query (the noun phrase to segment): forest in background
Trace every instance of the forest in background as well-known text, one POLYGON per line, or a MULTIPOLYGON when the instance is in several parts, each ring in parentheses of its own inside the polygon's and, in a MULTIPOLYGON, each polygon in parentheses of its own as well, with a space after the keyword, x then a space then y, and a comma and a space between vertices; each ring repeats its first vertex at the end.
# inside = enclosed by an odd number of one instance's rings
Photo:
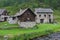
POLYGON ((44 8, 50 8, 58 10, 60 10, 60 0, 0 0, 0 8, 5 8, 9 11, 11 12, 9 13, 13 15, 14 14, 22 8, 22 9, 29 8, 33 8, 31 9, 37 8, 41 8, 39 7, 44 8))

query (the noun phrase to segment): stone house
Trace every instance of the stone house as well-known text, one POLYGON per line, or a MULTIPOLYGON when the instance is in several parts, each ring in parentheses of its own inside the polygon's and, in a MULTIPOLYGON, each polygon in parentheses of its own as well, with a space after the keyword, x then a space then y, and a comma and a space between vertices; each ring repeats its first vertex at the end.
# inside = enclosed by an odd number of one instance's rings
POLYGON ((15 14, 17 15, 13 15, 17 18, 18 22, 18 25, 19 23, 20 27, 32 27, 36 25, 36 23, 52 23, 53 21, 53 10, 48 8, 35 8, 35 9, 34 13, 30 8, 29 8, 22 10, 22 9, 17 13, 15 14))
POLYGON ((18 23, 20 27, 24 27, 27 28, 28 27, 32 27, 36 25, 36 23, 52 23, 53 21, 53 10, 49 8, 35 8, 35 9, 34 13, 30 8, 29 8, 22 10, 21 8, 20 11, 14 15, 13 16, 9 16, 8 18, 8 22, 11 24, 13 24, 18 23))
POLYGON ((24 10, 20 10, 19 13, 18 13, 15 15, 18 19, 18 23, 20 26, 21 27, 26 27, 24 28, 28 27, 32 27, 36 25, 36 14, 29 8, 28 8, 24 10))
POLYGON ((8 13, 6 9, 0 9, 0 21, 6 21, 7 19, 7 17, 8 13))
POLYGON ((10 24, 16 24, 18 19, 16 18, 18 17, 12 16, 8 16, 7 20, 9 23, 10 24))
POLYGON ((52 23, 53 21, 53 10, 48 8, 35 8, 35 14, 37 15, 36 18, 36 22, 39 23, 52 23))
POLYGON ((20 11, 14 15, 13 16, 9 16, 7 11, 5 10, 7 9, 0 9, 0 21, 6 21, 7 20, 10 24, 14 24, 18 23, 20 27, 32 27, 36 25, 36 23, 52 23, 53 21, 53 10, 49 8, 35 8, 35 9, 34 13, 30 8, 29 8, 22 10, 21 8, 20 11))

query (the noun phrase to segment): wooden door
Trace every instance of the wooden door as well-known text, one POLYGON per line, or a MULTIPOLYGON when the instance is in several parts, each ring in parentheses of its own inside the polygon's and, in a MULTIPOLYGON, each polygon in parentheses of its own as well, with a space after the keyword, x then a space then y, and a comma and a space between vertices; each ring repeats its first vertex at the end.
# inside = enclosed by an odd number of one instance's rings
POLYGON ((49 23, 51 23, 51 19, 49 19, 49 23))
POLYGON ((43 23, 44 21, 44 19, 40 19, 40 23, 43 23))

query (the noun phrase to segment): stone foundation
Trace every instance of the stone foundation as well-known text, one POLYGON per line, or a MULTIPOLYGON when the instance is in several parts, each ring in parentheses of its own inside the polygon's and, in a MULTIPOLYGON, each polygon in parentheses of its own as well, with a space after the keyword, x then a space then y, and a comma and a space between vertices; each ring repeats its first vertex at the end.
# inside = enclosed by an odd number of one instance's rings
POLYGON ((35 26, 36 24, 36 22, 18 22, 19 26, 22 27, 27 28, 31 28, 35 26))

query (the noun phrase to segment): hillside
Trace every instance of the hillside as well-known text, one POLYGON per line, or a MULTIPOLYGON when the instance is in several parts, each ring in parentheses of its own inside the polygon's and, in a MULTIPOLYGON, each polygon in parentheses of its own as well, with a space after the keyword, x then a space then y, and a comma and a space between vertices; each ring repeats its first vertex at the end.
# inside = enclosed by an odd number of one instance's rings
POLYGON ((16 11, 16 9, 23 8, 28 8, 26 7, 32 8, 41 7, 46 8, 59 9, 60 9, 60 0, 0 0, 0 8, 4 8, 5 7, 9 9, 14 9, 11 11, 16 11))
MULTIPOLYGON (((6 40, 4 39, 11 40, 28 40, 33 38, 42 36, 50 34, 55 32, 59 32, 60 30, 60 24, 38 24, 34 27, 36 28, 27 28, 29 29, 18 28, 20 29, 16 28, 10 29, 12 28, 9 29, 9 25, 5 25, 8 27, 8 29, 1 30, 1 26, 0 29, 0 40, 6 40), (4 36, 7 36, 5 39, 4 36)), ((4 22, 4 23, 8 24, 5 22, 4 22)), ((1 25, 2 26, 5 24, 1 25)), ((13 28, 13 25, 12 26, 13 28)))
POLYGON ((22 8, 22 9, 27 8, 31 8, 32 9, 41 7, 44 8, 52 8, 54 10, 54 14, 56 21, 59 21, 60 17, 59 19, 60 15, 59 17, 60 11, 59 13, 60 9, 60 0, 0 0, 0 8, 6 8, 9 12, 10 10, 10 15, 13 15, 17 12, 22 8))
POLYGON ((37 7, 49 7, 57 9, 60 7, 60 0, 0 0, 0 7, 12 6, 16 5, 20 5, 21 8, 27 7, 34 7, 32 8, 37 7), (29 6, 29 4, 30 4, 30 5, 29 6), (25 7, 23 7, 23 6, 24 6, 25 7))

